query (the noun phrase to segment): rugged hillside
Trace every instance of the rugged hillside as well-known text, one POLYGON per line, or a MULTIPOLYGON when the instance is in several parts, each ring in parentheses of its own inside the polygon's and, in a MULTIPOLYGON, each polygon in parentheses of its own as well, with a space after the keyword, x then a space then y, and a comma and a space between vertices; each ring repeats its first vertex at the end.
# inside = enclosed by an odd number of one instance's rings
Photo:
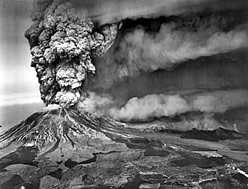
POLYGON ((0 183, 1 189, 10 188, 24 188, 28 189, 43 188, 131 188, 210 188, 214 187, 223 188, 246 188, 248 183, 247 166, 248 157, 247 152, 248 140, 241 134, 233 131, 223 130, 216 130, 218 141, 209 141, 205 136, 200 139, 194 135, 208 135, 213 136, 213 134, 195 130, 185 133, 148 129, 144 126, 123 124, 104 117, 97 118, 87 113, 81 113, 74 109, 67 109, 55 108, 34 114, 5 133, 0 136, 0 143, 2 148, 0 152, 0 171, 1 179, 0 183))

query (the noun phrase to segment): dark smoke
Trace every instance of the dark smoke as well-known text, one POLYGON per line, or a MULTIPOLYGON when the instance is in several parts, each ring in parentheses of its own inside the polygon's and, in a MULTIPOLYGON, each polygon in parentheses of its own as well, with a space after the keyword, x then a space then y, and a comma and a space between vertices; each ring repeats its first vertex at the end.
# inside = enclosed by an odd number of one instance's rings
POLYGON ((102 28, 100 32, 95 31, 94 23, 85 15, 81 14, 79 18, 74 12, 75 12, 71 4, 65 0, 36 0, 34 3, 34 10, 32 15, 33 25, 26 31, 25 35, 28 39, 31 47, 32 61, 31 66, 35 68, 36 70, 40 85, 40 91, 42 100, 48 105, 51 104, 59 104, 63 107, 75 105, 83 92, 81 89, 85 79, 89 73, 95 73, 95 67, 92 63, 92 56, 100 56, 106 52, 113 42, 117 34, 117 25, 108 25, 102 28))
POLYGON ((146 31, 145 27, 138 25, 134 29, 123 32, 123 35, 115 48, 112 48, 110 53, 102 59, 101 59, 97 65, 99 76, 99 78, 96 83, 100 83, 108 87, 113 84, 114 81, 122 80, 126 77, 134 77, 145 72, 152 72, 161 69, 170 69, 189 60, 193 60, 200 57, 211 56, 218 54, 229 52, 239 49, 248 47, 248 32, 246 28, 247 23, 243 22, 233 25, 233 17, 226 17, 219 15, 212 15, 203 17, 195 15, 189 15, 160 25, 160 29, 156 32, 146 31), (107 63, 109 69, 105 69, 107 63))
MULTIPOLYGON (((153 18, 162 15, 157 12, 152 15, 147 15, 142 19, 124 21, 121 32, 114 47, 102 58, 96 61, 97 74, 94 81, 87 87, 97 93, 90 93, 89 98, 80 105, 85 107, 90 111, 100 116, 106 115, 122 121, 144 121, 165 116, 173 116, 188 112, 195 111, 217 113, 222 113, 232 108, 247 106, 248 101, 246 88, 248 87, 243 81, 248 81, 245 77, 247 66, 246 67, 247 56, 242 52, 247 50, 248 42, 247 18, 243 9, 245 2, 239 1, 232 9, 240 9, 239 11, 231 9, 231 3, 226 1, 226 6, 219 6, 224 1, 219 1, 219 3, 211 4, 207 6, 212 8, 204 13, 200 12, 192 14, 189 10, 184 12, 185 14, 181 15, 175 11, 174 17, 165 17, 153 18), (178 65, 183 64, 190 64, 196 68, 183 72, 177 72, 178 65), (161 74, 163 69, 168 71, 161 74), (105 92, 102 94, 96 94, 100 92, 105 92), (237 90, 240 86, 241 90, 237 90)), ((198 11, 208 7, 198 1, 201 6, 198 11)), ((116 14, 116 20, 121 19, 116 14)))
MULTIPOLYGON (((247 85, 240 84, 236 76, 245 70, 235 69, 228 74, 232 77, 229 84, 222 84, 226 77, 215 73, 215 69, 221 66, 211 67, 214 79, 221 78, 219 82, 208 81, 214 86, 207 85, 207 89, 198 82, 197 87, 181 89, 173 79, 183 78, 189 82, 195 82, 190 76, 195 74, 186 71, 184 76, 174 76, 179 65, 189 64, 201 66, 201 58, 206 58, 204 65, 211 61, 211 65, 226 61, 222 58, 234 52, 238 54, 233 60, 227 60, 227 68, 221 64, 223 73, 228 70, 235 62, 246 61, 248 57, 241 59, 239 53, 248 48, 247 16, 245 16, 247 9, 245 0, 232 1, 228 0, 156 0, 152 1, 148 0, 86 0, 82 1, 72 0, 37 0, 32 18, 34 23, 26 33, 30 43, 32 56, 32 66, 35 67, 40 84, 41 97, 46 104, 59 104, 64 107, 72 106, 79 102, 78 107, 101 116, 105 115, 123 121, 140 120, 144 121, 165 116, 173 116, 193 111, 217 113, 241 106, 247 106, 247 85), (158 73, 165 70, 170 73, 168 77, 158 73), (162 86, 164 78, 169 86, 162 86), (145 85, 151 77, 153 82, 145 85), (132 81, 136 81, 135 86, 132 86, 132 81)), ((197 72, 197 68, 190 71, 197 72)))
POLYGON ((128 18, 135 19, 143 17, 147 18, 163 16, 180 15, 184 15, 189 13, 206 12, 213 12, 227 10, 237 10, 242 9, 246 7, 246 0, 238 0, 234 1, 230 0, 82 0, 70 0, 78 12, 80 13, 86 9, 88 14, 93 20, 102 24, 108 23, 119 22, 128 18))

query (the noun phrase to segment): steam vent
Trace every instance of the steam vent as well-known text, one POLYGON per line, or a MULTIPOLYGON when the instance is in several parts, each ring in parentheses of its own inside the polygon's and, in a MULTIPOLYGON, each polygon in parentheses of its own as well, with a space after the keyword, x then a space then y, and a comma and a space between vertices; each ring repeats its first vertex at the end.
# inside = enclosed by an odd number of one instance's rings
MULTIPOLYGON (((44 104, 44 108, 35 112, 17 125, 1 130, 0 135, 0 189, 44 189, 48 188, 63 189, 203 189, 248 189, 248 40, 247 21, 248 5, 246 0, 122 0, 33 0, 33 9, 29 26, 24 35, 27 40, 26 45, 30 47, 31 67, 35 70, 39 84, 40 97, 44 104)), ((22 0, 28 5, 32 1, 22 0)), ((10 2, 4 1, 4 5, 10 2)))

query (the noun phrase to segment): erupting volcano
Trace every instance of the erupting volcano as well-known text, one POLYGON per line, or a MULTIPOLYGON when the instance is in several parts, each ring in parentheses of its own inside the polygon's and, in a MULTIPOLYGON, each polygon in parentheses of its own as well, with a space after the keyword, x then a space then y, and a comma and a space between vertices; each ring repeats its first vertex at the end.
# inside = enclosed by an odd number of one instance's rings
POLYGON ((32 58, 30 66, 35 69, 40 87, 40 96, 46 107, 0 135, 0 174, 3 179, 0 183, 0 188, 177 188, 210 188, 217 185, 221 188, 231 187, 244 188, 248 186, 247 161, 248 129, 247 125, 248 101, 248 57, 247 4, 245 0, 232 1, 228 0, 153 0, 45 0, 34 0, 31 25, 24 34, 29 43, 32 58), (16 164, 21 164, 28 167, 8 168, 16 164))

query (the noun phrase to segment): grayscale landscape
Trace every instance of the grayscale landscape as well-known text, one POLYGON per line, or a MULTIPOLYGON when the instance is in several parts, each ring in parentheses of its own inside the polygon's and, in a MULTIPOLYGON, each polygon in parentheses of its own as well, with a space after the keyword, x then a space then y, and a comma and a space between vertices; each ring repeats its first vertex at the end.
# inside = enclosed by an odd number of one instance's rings
POLYGON ((0 155, 0 189, 44 189, 48 188, 65 189, 93 188, 108 189, 213 189, 248 189, 248 41, 247 19, 248 4, 245 0, 85 0, 1 0, 0 5, 0 155))

